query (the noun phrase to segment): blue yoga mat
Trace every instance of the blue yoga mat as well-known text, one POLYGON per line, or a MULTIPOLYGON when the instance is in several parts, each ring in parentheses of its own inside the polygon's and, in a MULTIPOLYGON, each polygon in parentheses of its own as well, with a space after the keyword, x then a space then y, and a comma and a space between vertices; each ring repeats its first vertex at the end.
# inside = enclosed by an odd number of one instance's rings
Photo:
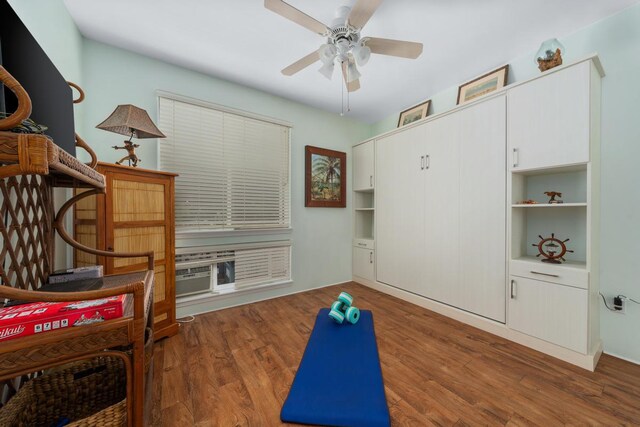
POLYGON ((338 324, 328 317, 329 309, 321 309, 317 315, 316 322, 288 396, 281 411, 281 421, 286 422, 346 427, 363 426, 371 427, 390 426, 390 417, 386 400, 375 335, 372 315, 370 311, 363 310, 357 324, 338 324))

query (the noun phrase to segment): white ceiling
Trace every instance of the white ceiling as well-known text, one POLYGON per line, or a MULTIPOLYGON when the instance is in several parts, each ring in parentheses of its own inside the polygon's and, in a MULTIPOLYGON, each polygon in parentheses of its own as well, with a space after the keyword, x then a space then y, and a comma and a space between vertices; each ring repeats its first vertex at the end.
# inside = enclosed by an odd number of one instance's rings
MULTIPOLYGON (((423 42, 425 51, 416 61, 373 54, 367 66, 360 68, 362 89, 350 95, 351 116, 369 122, 374 122, 417 103, 442 90, 458 84, 503 64, 520 54, 535 50, 544 39, 562 37, 633 4, 640 0, 386 0, 362 31, 362 35, 423 42)), ((337 69, 331 82, 315 71, 322 65, 317 63, 291 77, 282 76, 281 69, 318 48, 323 41, 321 37, 265 9, 262 0, 65 0, 66 6, 85 37, 255 88, 332 112, 341 112, 341 84, 337 69)), ((328 25, 337 6, 354 4, 354 0, 288 0, 290 4, 328 25)))

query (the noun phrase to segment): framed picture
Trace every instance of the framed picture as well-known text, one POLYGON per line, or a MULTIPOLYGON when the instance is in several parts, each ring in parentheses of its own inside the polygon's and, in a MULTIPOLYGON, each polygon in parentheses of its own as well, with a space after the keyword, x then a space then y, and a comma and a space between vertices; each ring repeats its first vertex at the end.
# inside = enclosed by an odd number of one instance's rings
POLYGON ((426 117, 430 106, 431 100, 428 100, 420 104, 410 108, 400 113, 399 119, 397 127, 401 127, 409 124, 426 117))
POLYGON ((458 92, 457 104, 459 105, 464 104, 503 87, 507 84, 509 64, 504 66, 475 79, 460 86, 458 92))
POLYGON ((342 208, 346 207, 346 153, 337 151, 310 146, 305 146, 305 207, 335 207, 342 208))

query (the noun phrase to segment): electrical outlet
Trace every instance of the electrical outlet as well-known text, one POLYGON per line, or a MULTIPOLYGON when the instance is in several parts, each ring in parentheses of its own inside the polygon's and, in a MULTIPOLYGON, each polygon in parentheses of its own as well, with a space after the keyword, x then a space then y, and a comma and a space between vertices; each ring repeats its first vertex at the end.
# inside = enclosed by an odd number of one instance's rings
POLYGON ((625 314, 625 299, 619 296, 617 296, 613 298, 613 306, 615 310, 615 312, 621 314, 625 314))

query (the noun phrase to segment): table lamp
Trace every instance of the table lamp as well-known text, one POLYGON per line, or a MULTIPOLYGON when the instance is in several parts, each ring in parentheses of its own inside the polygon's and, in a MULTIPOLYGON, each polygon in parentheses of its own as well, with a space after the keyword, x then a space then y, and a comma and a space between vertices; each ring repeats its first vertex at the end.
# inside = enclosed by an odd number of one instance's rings
POLYGON ((155 125, 145 110, 130 104, 118 106, 105 121, 96 126, 96 128, 124 135, 129 135, 129 140, 124 140, 124 146, 113 146, 114 150, 124 149, 129 154, 115 163, 119 165, 127 159, 129 162, 129 166, 136 167, 138 162, 141 161, 135 153, 135 149, 140 146, 131 141, 134 136, 139 139, 150 138, 164 138, 166 137, 155 125))

